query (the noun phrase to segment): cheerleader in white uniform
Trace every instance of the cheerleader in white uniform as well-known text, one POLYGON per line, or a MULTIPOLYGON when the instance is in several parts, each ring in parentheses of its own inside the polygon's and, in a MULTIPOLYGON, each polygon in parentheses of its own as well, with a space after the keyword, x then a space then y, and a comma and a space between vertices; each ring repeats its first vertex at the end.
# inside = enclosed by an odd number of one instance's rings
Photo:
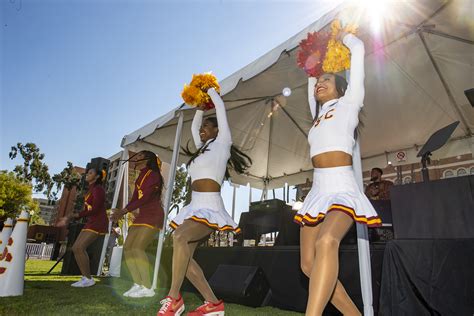
POLYGON ((203 120, 204 106, 197 110, 192 125, 192 135, 198 152, 193 153, 186 149, 186 153, 191 156, 188 166, 188 170, 192 183, 192 196, 191 203, 182 209, 176 217, 171 221, 170 226, 174 229, 173 242, 172 283, 168 296, 161 301, 162 306, 157 315, 180 315, 184 310, 184 303, 180 293, 180 288, 185 276, 192 283, 205 299, 204 304, 187 315, 224 315, 224 306, 223 301, 217 299, 205 278, 202 270, 193 258, 193 254, 200 241, 207 238, 214 230, 239 232, 237 225, 226 211, 220 192, 224 178, 228 177, 228 164, 236 173, 243 173, 251 164, 250 158, 232 145, 231 133, 227 120, 225 106, 218 93, 213 89, 209 89, 208 93, 215 106, 217 118, 210 117, 203 120))
POLYGON ((310 278, 309 293, 306 315, 321 315, 329 300, 343 315, 360 315, 359 311, 348 295, 338 279, 338 251, 340 242, 355 221, 372 227, 381 226, 381 221, 373 207, 357 184, 352 167, 352 151, 355 144, 354 132, 359 122, 358 115, 363 105, 364 93, 364 43, 353 34, 343 34, 343 43, 351 50, 351 68, 349 84, 340 76, 333 74, 324 74, 318 78, 310 78, 308 88, 309 103, 314 122, 308 136, 312 161, 314 169, 312 188, 294 219, 302 227, 300 232, 301 266, 303 272, 310 278))

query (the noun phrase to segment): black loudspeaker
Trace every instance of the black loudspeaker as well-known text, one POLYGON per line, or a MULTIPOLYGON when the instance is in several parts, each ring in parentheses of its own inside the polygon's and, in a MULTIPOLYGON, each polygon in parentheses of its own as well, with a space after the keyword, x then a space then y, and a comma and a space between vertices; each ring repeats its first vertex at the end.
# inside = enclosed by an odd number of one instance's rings
MULTIPOLYGON (((72 247, 74 243, 81 231, 85 224, 79 223, 71 223, 68 227, 68 236, 67 249, 64 258, 61 274, 68 275, 80 275, 81 273, 76 263, 74 255, 72 251, 72 247)), ((100 259, 104 237, 101 235, 87 248, 87 252, 89 256, 90 262, 91 273, 95 275, 97 271, 100 259)))
POLYGON ((474 107, 474 88, 470 88, 472 89, 465 90, 464 92, 466 96, 472 107, 474 107))
POLYGON ((217 296, 228 302, 254 307, 258 307, 263 306, 270 290, 269 284, 262 269, 259 267, 251 266, 229 265, 219 265, 209 281, 211 287, 217 296))

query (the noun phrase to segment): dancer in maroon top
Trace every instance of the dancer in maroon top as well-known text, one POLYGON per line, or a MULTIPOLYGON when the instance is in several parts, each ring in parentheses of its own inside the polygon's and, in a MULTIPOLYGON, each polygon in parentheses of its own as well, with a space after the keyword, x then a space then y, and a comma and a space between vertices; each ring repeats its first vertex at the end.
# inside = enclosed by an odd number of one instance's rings
POLYGON ((101 235, 105 235, 108 228, 108 218, 106 213, 105 200, 105 191, 102 184, 106 176, 105 170, 100 170, 92 168, 87 171, 85 179, 88 184, 89 189, 84 198, 84 210, 79 213, 75 213, 60 220, 59 226, 65 226, 70 220, 87 217, 87 221, 76 240, 72 248, 77 264, 82 274, 81 280, 70 285, 74 287, 86 287, 93 286, 95 282, 90 273, 90 262, 86 249, 101 235))
POLYGON ((131 162, 135 162, 135 167, 140 169, 140 174, 135 183, 135 189, 131 200, 125 208, 121 210, 116 210, 112 216, 112 221, 117 221, 124 215, 129 212, 139 209, 139 214, 129 228, 128 235, 124 244, 124 251, 125 261, 133 278, 134 284, 131 289, 124 293, 124 296, 133 298, 144 297, 151 297, 155 294, 153 289, 151 289, 152 283, 149 271, 150 264, 145 250, 157 235, 157 233, 163 226, 164 213, 161 200, 161 196, 163 184, 163 180, 160 169, 161 167, 161 162, 157 156, 152 152, 148 151, 141 151, 130 159, 131 162))

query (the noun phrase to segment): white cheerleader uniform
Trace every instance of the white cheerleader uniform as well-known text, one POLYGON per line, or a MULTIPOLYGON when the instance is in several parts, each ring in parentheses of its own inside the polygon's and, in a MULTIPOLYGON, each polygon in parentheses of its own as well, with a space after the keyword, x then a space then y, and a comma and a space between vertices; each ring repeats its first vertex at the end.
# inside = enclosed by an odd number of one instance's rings
MULTIPOLYGON (((228 161, 230 157, 230 151, 232 142, 230 129, 227 120, 225 107, 223 102, 218 93, 213 89, 209 89, 208 93, 212 100, 215 106, 219 130, 218 135, 215 139, 208 140, 206 143, 201 142, 199 132, 203 117, 203 111, 197 110, 193 120, 191 129, 194 142, 196 146, 201 152, 191 163, 188 170, 192 182, 201 179, 210 179, 220 184, 223 183, 228 161)), ((211 228, 222 231, 233 231, 239 234, 240 230, 226 210, 221 196, 220 192, 199 192, 193 191, 190 204, 186 205, 171 222, 170 225, 174 230, 186 220, 192 220, 203 224, 211 228)))
MULTIPOLYGON (((352 34, 347 34, 342 41, 351 50, 351 72, 347 91, 343 97, 328 101, 324 104, 308 135, 311 157, 330 151, 341 151, 352 155, 352 151, 355 144, 354 131, 359 122, 358 117, 359 112, 363 105, 364 93, 364 43, 352 34)), ((352 217, 356 221, 372 227, 381 226, 381 220, 370 202, 357 184, 352 166, 329 168, 314 168, 312 189, 306 197, 302 207, 294 217, 294 221, 301 225, 315 226, 320 223, 328 212, 335 211, 341 211, 352 217)), ((316 78, 310 78, 308 88, 308 98, 312 115, 316 116, 316 101, 314 97, 314 87, 316 83, 316 78)))

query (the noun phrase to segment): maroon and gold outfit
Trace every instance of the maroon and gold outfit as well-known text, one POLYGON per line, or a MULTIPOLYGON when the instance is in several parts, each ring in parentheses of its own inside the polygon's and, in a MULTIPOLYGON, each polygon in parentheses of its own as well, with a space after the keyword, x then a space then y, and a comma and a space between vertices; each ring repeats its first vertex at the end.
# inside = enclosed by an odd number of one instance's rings
POLYGON ((93 232, 97 234, 106 234, 108 229, 108 223, 109 221, 106 213, 105 200, 105 192, 104 188, 100 185, 92 184, 89 189, 85 197, 84 210, 78 214, 80 218, 87 217, 87 221, 86 224, 82 230, 87 231, 93 232))
POLYGON ((139 214, 135 219, 131 226, 143 226, 155 229, 160 229, 163 227, 164 213, 161 201, 162 181, 159 172, 154 171, 147 167, 141 170, 135 184, 135 189, 131 200, 125 208, 129 211, 133 211, 139 208, 139 214))

